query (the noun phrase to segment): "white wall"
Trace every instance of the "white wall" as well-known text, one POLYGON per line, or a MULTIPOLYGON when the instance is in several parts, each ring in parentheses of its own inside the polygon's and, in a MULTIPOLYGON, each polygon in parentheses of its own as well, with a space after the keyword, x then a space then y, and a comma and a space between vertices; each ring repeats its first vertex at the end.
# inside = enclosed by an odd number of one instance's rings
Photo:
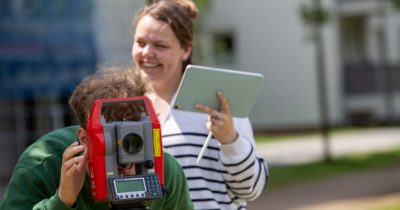
POLYGON ((119 0, 117 1, 101 0, 94 1, 93 28, 96 46, 96 50, 99 63, 109 63, 127 65, 132 61, 132 57, 131 53, 133 41, 133 30, 132 23, 137 11, 144 6, 144 0, 119 0))
MULTIPOLYGON (((286 1, 259 0, 257 1, 225 0, 212 1, 207 15, 205 29, 210 33, 226 30, 234 31, 237 39, 237 65, 239 70, 257 72, 264 74, 265 79, 251 113, 250 118, 255 129, 316 126, 319 121, 319 116, 316 79, 314 45, 305 40, 305 29, 302 24, 298 12, 300 1, 296 0, 286 1)), ((329 102, 331 109, 330 115, 335 122, 341 120, 340 111, 339 79, 337 68, 336 30, 334 22, 324 32, 326 44, 326 58, 329 95, 329 102)))

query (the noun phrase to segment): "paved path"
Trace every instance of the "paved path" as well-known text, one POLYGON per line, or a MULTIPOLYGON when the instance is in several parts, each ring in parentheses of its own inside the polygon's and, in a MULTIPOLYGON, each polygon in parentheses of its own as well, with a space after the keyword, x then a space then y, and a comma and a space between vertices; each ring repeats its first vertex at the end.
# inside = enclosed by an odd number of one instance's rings
POLYGON ((400 163, 399 166, 377 169, 369 171, 353 173, 310 182, 293 185, 269 191, 268 190, 256 200, 248 203, 248 210, 353 210, 357 209, 362 210, 370 210, 375 206, 395 204, 400 202, 400 163))
MULTIPOLYGON (((330 141, 332 156, 335 157, 360 153, 389 151, 396 147, 400 147, 400 128, 378 128, 374 129, 365 129, 334 134, 330 137, 330 141)), ((321 135, 311 135, 313 136, 301 137, 291 140, 283 140, 275 142, 262 143, 257 145, 257 149, 260 154, 267 162, 269 166, 283 165, 302 164, 318 161, 323 159, 323 143, 321 135)))
MULTIPOLYGON (((298 208, 292 209, 295 210, 347 210, 345 209, 354 210, 376 210, 386 208, 384 209, 391 207, 395 205, 398 206, 400 201, 400 193, 399 192, 395 193, 376 196, 371 196, 353 199, 344 199, 336 201, 330 202, 298 208)), ((389 209, 394 210, 393 207, 389 209)))

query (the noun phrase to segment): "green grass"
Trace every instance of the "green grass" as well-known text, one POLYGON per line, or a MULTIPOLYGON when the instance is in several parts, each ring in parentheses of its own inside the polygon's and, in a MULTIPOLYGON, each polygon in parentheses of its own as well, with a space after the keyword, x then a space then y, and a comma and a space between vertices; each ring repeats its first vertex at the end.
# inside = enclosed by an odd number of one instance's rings
POLYGON ((358 155, 340 158, 329 162, 320 162, 311 164, 280 167, 270 167, 269 170, 270 177, 268 183, 267 190, 274 189, 292 184, 304 182, 328 177, 347 173, 372 169, 388 166, 400 165, 400 147, 394 151, 384 153, 368 154, 358 155))
MULTIPOLYGON (((257 133, 254 135, 256 143, 268 142, 284 140, 297 139, 303 137, 308 137, 318 135, 320 135, 320 132, 316 131, 315 132, 311 132, 291 134, 273 134, 269 135, 267 134, 257 133)), ((333 128, 329 130, 330 135, 331 134, 335 134, 340 133, 351 132, 361 130, 366 128, 350 127, 341 127, 339 128, 333 128)))
POLYGON ((386 206, 374 209, 375 210, 399 210, 400 208, 400 203, 392 205, 389 206, 386 206))

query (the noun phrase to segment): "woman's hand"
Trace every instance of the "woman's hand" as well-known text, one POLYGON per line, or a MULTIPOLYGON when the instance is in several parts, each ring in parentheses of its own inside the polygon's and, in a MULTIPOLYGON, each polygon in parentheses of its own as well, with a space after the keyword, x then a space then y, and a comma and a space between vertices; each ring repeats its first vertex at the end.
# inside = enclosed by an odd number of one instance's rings
POLYGON ((87 162, 87 150, 84 145, 79 145, 78 142, 75 142, 69 146, 64 152, 62 161, 61 174, 60 184, 58 192, 58 195, 61 201, 65 203, 67 206, 72 207, 76 200, 78 194, 82 188, 85 178, 87 162), (85 151, 83 155, 76 157, 74 155, 84 150, 85 151))
POLYGON ((233 142, 237 139, 238 135, 234 127, 233 121, 228 102, 221 92, 218 92, 217 95, 221 103, 221 112, 218 111, 206 106, 198 104, 195 105, 195 108, 200 110, 210 115, 207 122, 206 126, 212 133, 215 138, 222 144, 229 144, 233 142))

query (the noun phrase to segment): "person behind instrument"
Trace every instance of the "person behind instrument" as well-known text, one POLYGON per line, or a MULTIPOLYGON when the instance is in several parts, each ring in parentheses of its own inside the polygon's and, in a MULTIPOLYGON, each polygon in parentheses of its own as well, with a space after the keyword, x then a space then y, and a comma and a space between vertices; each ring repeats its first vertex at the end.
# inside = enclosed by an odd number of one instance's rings
POLYGON ((242 119, 232 117, 227 100, 222 93, 216 94, 221 103, 221 110, 219 111, 197 103, 196 108, 204 112, 206 114, 179 111, 171 109, 171 102, 177 90, 187 65, 192 63, 193 37, 193 26, 192 19, 197 18, 198 12, 194 2, 187 1, 160 1, 141 9, 137 15, 133 25, 135 30, 132 54, 135 64, 148 79, 153 90, 148 95, 152 101, 162 123, 162 135, 165 148, 176 158, 181 165, 188 181, 191 199, 196 209, 238 209, 246 207, 246 202, 256 199, 263 191, 268 179, 268 170, 266 164, 256 151, 252 128, 248 118, 242 119), (196 159, 209 131, 213 132, 213 137, 200 164, 196 165, 196 159))
MULTIPOLYGON (((85 78, 75 90, 70 100, 70 104, 76 115, 80 125, 63 128, 49 133, 38 140, 24 151, 16 166, 1 205, 0 210, 19 209, 51 209, 58 210, 81 209, 93 210, 110 209, 110 203, 96 203, 91 194, 89 177, 87 171, 87 154, 86 143, 87 137, 86 128, 91 109, 96 99, 120 98, 142 96, 148 91, 148 83, 134 67, 101 66, 96 74, 85 78)), ((168 153, 164 151, 164 184, 170 189, 170 193, 163 196, 162 200, 147 202, 150 209, 178 210, 183 209, 193 209, 193 205, 190 199, 185 176, 178 162, 168 153)), ((141 103, 114 103, 102 106, 102 113, 107 121, 117 121, 122 118, 138 122, 144 109, 141 103)), ((129 167, 118 166, 118 175, 135 175, 135 168, 132 163, 129 167)))

